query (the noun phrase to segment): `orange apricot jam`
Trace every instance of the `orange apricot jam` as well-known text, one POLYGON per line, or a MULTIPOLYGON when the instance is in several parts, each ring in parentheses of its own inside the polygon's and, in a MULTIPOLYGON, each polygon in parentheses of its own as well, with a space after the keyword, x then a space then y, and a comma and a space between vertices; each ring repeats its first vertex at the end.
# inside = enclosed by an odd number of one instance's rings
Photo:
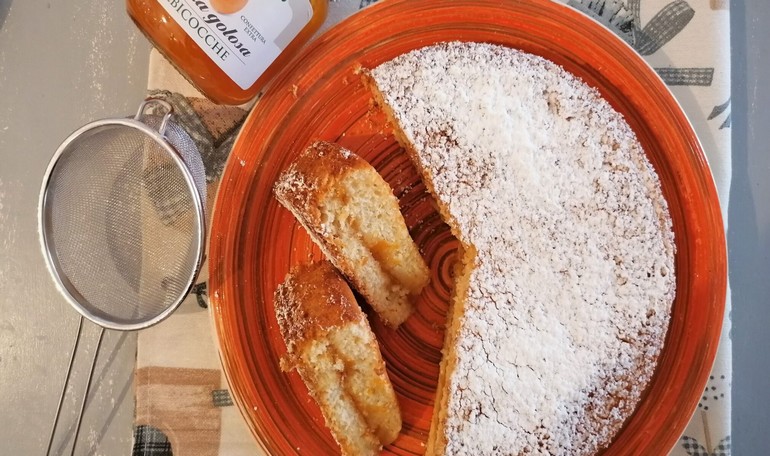
POLYGON ((310 38, 325 20, 329 0, 126 0, 127 10, 130 17, 153 44, 200 92, 216 103, 232 105, 243 104, 253 99, 310 38))

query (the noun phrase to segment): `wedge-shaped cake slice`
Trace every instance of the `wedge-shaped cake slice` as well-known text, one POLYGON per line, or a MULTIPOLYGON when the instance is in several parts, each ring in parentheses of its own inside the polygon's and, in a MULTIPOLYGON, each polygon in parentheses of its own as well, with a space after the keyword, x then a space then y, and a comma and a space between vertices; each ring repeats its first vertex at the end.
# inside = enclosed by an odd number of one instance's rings
POLYGON ((396 327, 406 320, 414 309, 413 300, 429 282, 429 270, 409 233, 395 197, 390 187, 370 164, 353 153, 336 144, 319 141, 308 147, 279 177, 274 187, 274 194, 281 203, 293 213, 330 260, 352 283, 387 325, 396 327))
POLYGON ((277 289, 274 301, 278 324, 287 348, 287 354, 282 361, 284 371, 296 368, 312 396, 320 407, 328 427, 345 455, 377 455, 381 446, 392 442, 397 438, 402 424, 399 407, 376 340, 365 315, 360 309, 348 284, 328 260, 319 263, 303 266, 291 272, 277 289))

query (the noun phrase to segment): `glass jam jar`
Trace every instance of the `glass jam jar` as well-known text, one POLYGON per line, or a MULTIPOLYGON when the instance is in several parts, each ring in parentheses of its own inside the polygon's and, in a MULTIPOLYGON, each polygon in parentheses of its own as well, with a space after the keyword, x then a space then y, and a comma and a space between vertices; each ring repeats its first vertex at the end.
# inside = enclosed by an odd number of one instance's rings
POLYGON ((234 105, 246 103, 255 97, 266 84, 292 57, 320 26, 326 17, 328 0, 126 0, 128 14, 153 44, 199 91, 216 103, 234 105))

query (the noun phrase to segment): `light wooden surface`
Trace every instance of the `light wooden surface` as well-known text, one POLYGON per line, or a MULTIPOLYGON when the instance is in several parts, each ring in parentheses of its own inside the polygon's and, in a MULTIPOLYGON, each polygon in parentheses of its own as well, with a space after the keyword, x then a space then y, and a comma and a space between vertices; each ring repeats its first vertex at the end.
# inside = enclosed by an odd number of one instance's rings
MULTIPOLYGON (((46 165, 61 141, 78 127, 94 119, 132 115, 145 93, 149 45, 128 19, 122 1, 0 0, 0 445, 0 455, 43 455, 78 322, 77 313, 58 295, 48 275, 39 248, 36 219, 39 190, 46 165)), ((133 363, 135 356, 135 334, 106 332, 79 441, 77 454, 120 455, 130 454, 133 416, 133 363)), ((98 330, 93 324, 85 323, 83 341, 71 383, 72 394, 66 398, 54 450, 68 446, 98 330)))

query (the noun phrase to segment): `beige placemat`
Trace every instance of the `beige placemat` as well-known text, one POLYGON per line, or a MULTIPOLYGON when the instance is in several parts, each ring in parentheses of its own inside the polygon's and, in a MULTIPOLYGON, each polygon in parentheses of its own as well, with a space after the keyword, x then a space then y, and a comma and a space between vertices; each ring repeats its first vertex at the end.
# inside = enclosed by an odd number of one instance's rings
MULTIPOLYGON (((158 326, 139 333, 135 385, 136 403, 135 456, 158 455, 259 455, 256 444, 229 395, 216 350, 209 315, 203 307, 207 272, 205 267, 195 291, 173 316, 158 326)), ((729 0, 560 0, 600 21, 636 49, 665 80, 691 120, 705 148, 719 192, 723 217, 726 222, 731 177, 729 0)), ((207 171, 209 213, 232 141, 247 112, 245 108, 217 106, 202 96, 166 61, 154 50, 150 60, 148 89, 152 95, 165 98, 173 104, 181 122, 199 145, 207 171)), ((677 456, 730 455, 730 397, 732 369, 730 330, 730 293, 718 355, 710 380, 689 426, 671 454, 677 456)), ((368 0, 339 0, 330 4, 326 28, 373 2, 368 0)))

